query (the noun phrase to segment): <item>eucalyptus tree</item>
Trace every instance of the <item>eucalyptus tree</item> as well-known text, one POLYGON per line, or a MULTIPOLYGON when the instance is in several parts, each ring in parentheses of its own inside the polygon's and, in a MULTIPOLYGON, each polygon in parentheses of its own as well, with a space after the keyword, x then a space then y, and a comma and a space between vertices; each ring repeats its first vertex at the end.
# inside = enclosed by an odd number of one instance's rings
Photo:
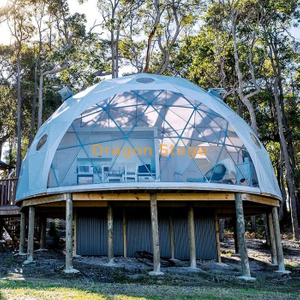
POLYGON ((0 24, 6 21, 7 21, 9 15, 15 6, 17 1, 18 0, 8 0, 5 5, 1 6, 0 7, 0 24))
POLYGON ((173 49, 175 44, 180 36, 185 30, 189 31, 192 27, 196 25, 200 15, 202 14, 204 9, 203 5, 203 1, 199 0, 185 1, 187 0, 173 0, 171 1, 166 1, 165 6, 165 12, 161 18, 160 29, 157 35, 157 42, 159 50, 159 61, 156 62, 158 66, 155 71, 156 74, 162 74, 166 71, 169 66, 171 52, 173 49))
POLYGON ((22 105, 21 82, 22 77, 21 60, 21 53, 23 45, 29 40, 33 33, 33 27, 31 23, 31 13, 27 9, 28 1, 19 2, 12 8, 11 13, 8 19, 8 24, 11 34, 14 39, 14 54, 16 58, 16 65, 17 73, 16 71, 17 93, 18 102, 17 107, 17 149, 16 172, 16 176, 18 176, 20 170, 22 158, 22 105))
POLYGON ((119 77, 120 61, 121 57, 120 52, 120 43, 123 34, 124 38, 124 31, 126 27, 132 20, 133 16, 136 12, 139 7, 145 0, 98 0, 98 8, 101 15, 101 22, 100 24, 103 30, 103 34, 108 33, 110 38, 106 39, 110 46, 110 51, 111 57, 109 57, 109 61, 111 61, 111 73, 113 79, 119 77))
POLYGON ((190 1, 184 0, 145 0, 139 2, 139 6, 133 8, 135 9, 131 15, 130 22, 124 24, 129 28, 127 38, 133 46, 127 45, 125 56, 137 70, 137 72, 150 72, 158 74, 163 74, 169 67, 171 53, 179 39, 184 35, 184 31, 190 29, 196 24, 203 9, 203 1, 199 0, 194 0, 190 1), (130 56, 129 49, 135 54, 130 56))
POLYGON ((39 97, 38 123, 37 128, 41 126, 43 119, 43 100, 44 80, 46 77, 53 78, 58 74, 70 68, 73 58, 77 56, 80 48, 84 47, 88 39, 86 31, 86 19, 84 15, 78 13, 70 14, 68 4, 66 0, 56 0, 48 2, 47 12, 49 15, 49 19, 47 19, 45 37, 41 33, 39 36, 40 53, 39 58, 39 97))
MULTIPOLYGON (((295 176, 296 165, 293 146, 294 142, 288 122, 286 114, 285 101, 286 92, 284 90, 284 82, 287 82, 283 77, 285 66, 289 66, 293 58, 289 53, 291 49, 296 47, 296 43, 290 36, 288 30, 294 21, 295 23, 299 17, 299 1, 295 0, 277 3, 271 0, 266 0, 261 2, 262 7, 261 11, 262 17, 263 40, 271 63, 273 82, 273 90, 277 119, 282 155, 284 159, 286 184, 288 188, 290 204, 293 233, 294 238, 300 239, 299 218, 298 212, 300 203, 297 199, 295 176)), ((297 52, 291 51, 297 55, 297 52)))
POLYGON ((251 120, 251 126, 254 132, 257 133, 257 123, 255 109, 250 99, 252 97, 258 94, 262 90, 257 82, 255 74, 255 69, 253 63, 253 50, 258 38, 258 30, 260 23, 260 16, 257 12, 255 5, 257 1, 231 0, 218 0, 219 4, 224 8, 224 18, 223 22, 231 34, 232 38, 232 42, 235 64, 235 68, 238 81, 237 82, 237 92, 241 101, 242 101, 247 108, 249 112, 251 120), (238 46, 239 38, 248 49, 248 58, 247 60, 248 70, 241 70, 241 58, 239 52, 238 46), (251 81, 249 87, 249 81, 245 80, 245 73, 248 72, 251 76, 251 81), (243 31, 238 29, 239 25, 243 27, 243 31), (243 34, 238 36, 239 31, 243 34))

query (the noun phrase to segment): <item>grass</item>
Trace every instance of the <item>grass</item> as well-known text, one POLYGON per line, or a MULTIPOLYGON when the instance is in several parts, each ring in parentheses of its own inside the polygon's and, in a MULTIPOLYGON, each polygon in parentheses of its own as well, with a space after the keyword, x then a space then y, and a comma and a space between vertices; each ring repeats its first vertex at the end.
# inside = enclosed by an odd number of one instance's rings
POLYGON ((191 287, 187 286, 171 286, 164 284, 155 284, 119 283, 105 283, 83 282, 76 280, 45 281, 41 280, 0 280, 0 299, 10 299, 14 300, 29 299, 70 299, 75 300, 88 299, 123 299, 127 300, 138 299, 152 299, 156 300, 163 299, 188 299, 192 300, 201 299, 294 299, 300 299, 296 290, 289 292, 285 291, 277 291, 263 290, 257 286, 246 287, 241 284, 218 287, 202 286, 191 287))
POLYGON ((300 268, 300 264, 298 263, 293 262, 289 262, 284 265, 287 267, 289 267, 292 268, 290 267, 295 268, 300 268))

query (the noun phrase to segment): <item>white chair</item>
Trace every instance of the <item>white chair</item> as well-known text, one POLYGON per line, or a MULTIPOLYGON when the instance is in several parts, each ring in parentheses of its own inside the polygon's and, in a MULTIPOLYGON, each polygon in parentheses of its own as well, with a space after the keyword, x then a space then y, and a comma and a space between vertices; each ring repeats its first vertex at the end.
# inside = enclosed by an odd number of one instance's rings
POLYGON ((132 164, 130 165, 126 165, 125 168, 124 178, 124 182, 137 182, 137 171, 138 167, 137 164, 132 164))

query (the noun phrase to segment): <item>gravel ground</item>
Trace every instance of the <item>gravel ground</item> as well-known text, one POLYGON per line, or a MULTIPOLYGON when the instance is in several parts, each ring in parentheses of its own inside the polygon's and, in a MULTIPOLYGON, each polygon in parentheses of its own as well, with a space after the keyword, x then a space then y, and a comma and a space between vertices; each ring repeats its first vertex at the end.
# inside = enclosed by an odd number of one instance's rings
MULTIPOLYGON (((218 263, 212 260, 197 261, 199 271, 190 271, 188 261, 181 261, 175 266, 161 269, 165 275, 157 277, 149 276, 147 272, 151 271, 151 267, 133 258, 116 257, 114 266, 107 266, 107 257, 94 257, 79 256, 74 258, 74 268, 79 269, 79 274, 64 274, 64 254, 62 250, 35 251, 35 263, 28 265, 23 264, 25 257, 17 255, 9 247, 1 246, 0 251, 0 279, 4 282, 12 281, 43 282, 59 284, 73 282, 81 286, 95 284, 109 284, 118 289, 125 284, 149 286, 157 285, 161 287, 181 287, 182 291, 200 287, 204 288, 231 289, 254 289, 260 290, 264 292, 295 293, 285 299, 295 299, 300 287, 300 243, 287 240, 283 241, 286 267, 292 272, 288 275, 280 275, 274 272, 277 268, 270 265, 270 254, 263 240, 253 239, 247 240, 252 275, 256 278, 256 282, 242 282, 237 279, 241 272, 239 257, 234 255, 234 240, 226 239, 221 245, 222 263, 218 263)), ((269 299, 267 296, 259 299, 269 299)))

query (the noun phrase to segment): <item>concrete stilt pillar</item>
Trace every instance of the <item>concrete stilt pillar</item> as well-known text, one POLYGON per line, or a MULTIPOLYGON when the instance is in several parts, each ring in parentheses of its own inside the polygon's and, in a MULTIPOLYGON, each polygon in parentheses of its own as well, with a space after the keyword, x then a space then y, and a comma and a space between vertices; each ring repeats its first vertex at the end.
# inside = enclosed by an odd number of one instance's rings
POLYGON ((242 197, 241 193, 236 193, 235 196, 236 217, 237 219, 237 237, 238 241, 241 260, 242 272, 242 276, 238 277, 241 279, 248 280, 255 280, 255 278, 251 277, 249 262, 246 244, 245 235, 245 228, 244 215, 242 197))
POLYGON ((28 236, 27 255, 27 259, 24 263, 24 264, 28 264, 33 262, 34 244, 34 239, 35 221, 35 208, 34 206, 30 206, 29 208, 29 212, 28 231, 28 236))
POLYGON ((159 236, 158 222, 157 203, 157 194, 150 194, 150 201, 151 217, 152 233, 153 253, 153 271, 148 273, 151 275, 163 275, 163 274, 160 269, 160 257, 159 236))
POLYGON ((66 194, 66 252, 65 257, 66 263, 65 261, 66 266, 64 272, 65 273, 75 273, 79 272, 79 271, 73 268, 73 205, 72 194, 68 193, 70 194, 66 194))
POLYGON ((268 213, 267 217, 268 223, 269 233, 270 243, 271 261, 271 265, 277 266, 278 265, 277 260, 276 241, 275 238, 274 226, 272 217, 272 213, 268 213))
POLYGON ((189 206, 188 215, 188 225, 189 239, 190 257, 190 268, 195 269, 197 268, 196 263, 196 252, 195 237, 195 233, 194 214, 194 209, 192 205, 189 206))
POLYGON ((111 204, 108 205, 107 216, 107 220, 108 238, 108 264, 112 265, 113 263, 114 265, 114 242, 113 223, 113 208, 111 204))
POLYGON ((46 228, 47 218, 45 216, 41 216, 40 219, 40 249, 45 249, 46 247, 46 228))
POLYGON ((276 244, 277 261, 278 265, 278 273, 287 274, 291 272, 285 270, 284 259, 283 253, 282 242, 280 232, 280 228, 278 214, 277 207, 272 207, 272 215, 274 232, 276 244))
POLYGON ((173 219, 171 214, 169 214, 169 223, 170 239, 171 256, 172 259, 176 258, 175 257, 175 250, 174 233, 174 228, 173 219))
POLYGON ((19 253, 21 255, 25 255, 25 240, 26 222, 26 216, 25 212, 21 212, 20 219, 20 236, 19 253))

